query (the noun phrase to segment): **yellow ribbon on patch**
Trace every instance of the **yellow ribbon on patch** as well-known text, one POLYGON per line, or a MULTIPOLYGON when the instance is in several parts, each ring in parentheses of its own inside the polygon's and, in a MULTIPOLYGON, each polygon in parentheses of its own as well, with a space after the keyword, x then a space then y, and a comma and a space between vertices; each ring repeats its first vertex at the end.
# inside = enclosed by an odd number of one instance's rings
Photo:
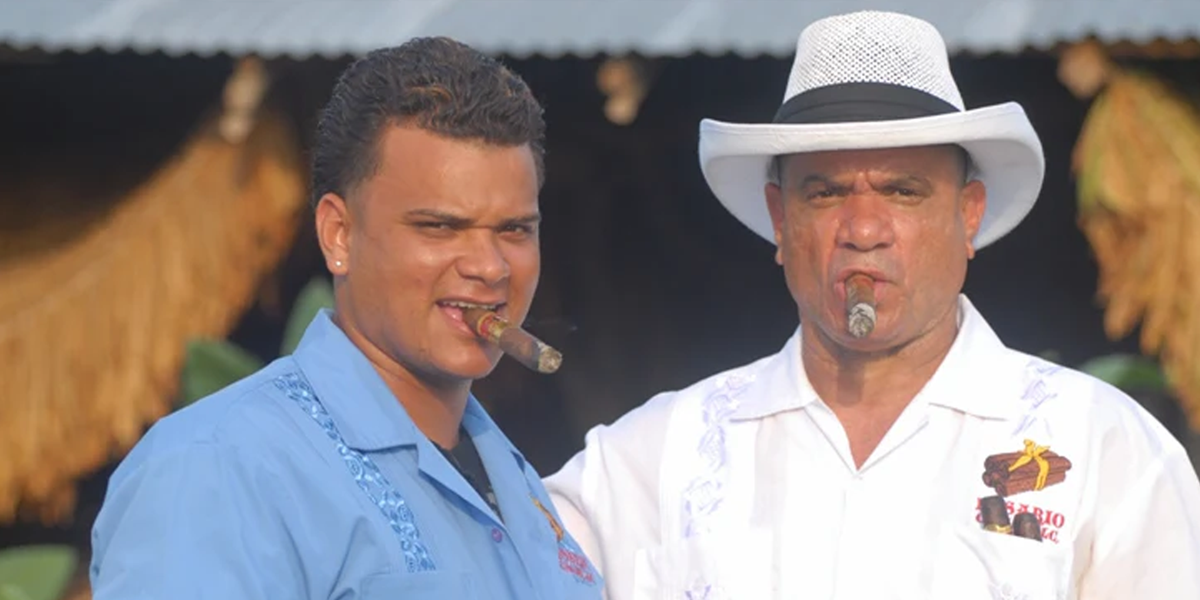
POLYGON ((1034 460, 1038 466, 1039 472, 1035 482, 1034 490, 1040 490, 1044 487, 1049 474, 1050 468, 1048 461, 1041 456, 1050 446, 1037 446, 1034 441, 1027 439, 1024 442, 1024 449, 1021 456, 1016 459, 1008 469, 1009 473, 1034 460))
POLYGON ((565 534, 564 530, 554 517, 550 511, 546 509, 544 505, 535 497, 531 495, 531 498, 536 507, 540 510, 548 521, 559 543, 563 540, 565 534))

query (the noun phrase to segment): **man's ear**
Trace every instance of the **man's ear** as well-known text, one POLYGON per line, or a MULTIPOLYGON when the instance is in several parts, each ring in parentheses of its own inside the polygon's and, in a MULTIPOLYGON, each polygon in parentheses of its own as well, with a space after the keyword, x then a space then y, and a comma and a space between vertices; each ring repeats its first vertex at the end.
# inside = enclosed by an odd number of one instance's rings
POLYGON ((768 209, 772 222, 776 247, 775 259, 776 263, 782 265, 782 232, 784 224, 784 195, 781 187, 777 184, 769 181, 764 188, 764 192, 768 209))
POLYGON ((345 200, 336 193, 328 193, 320 198, 315 210, 315 228, 319 244, 325 258, 327 269, 336 277, 345 275, 350 267, 349 259, 350 253, 351 214, 345 200))
POLYGON ((973 259, 975 255, 974 239, 980 228, 987 204, 986 189, 983 183, 978 180, 972 180, 963 187, 960 196, 960 208, 966 234, 967 253, 968 259, 973 259))

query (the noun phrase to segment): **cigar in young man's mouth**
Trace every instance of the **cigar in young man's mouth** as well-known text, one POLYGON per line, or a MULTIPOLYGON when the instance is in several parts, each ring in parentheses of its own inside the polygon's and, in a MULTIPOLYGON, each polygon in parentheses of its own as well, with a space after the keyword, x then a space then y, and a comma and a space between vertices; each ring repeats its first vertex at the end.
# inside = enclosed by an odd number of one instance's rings
POLYGON ((498 345, 504 352, 532 370, 545 374, 554 373, 561 365, 562 355, 559 351, 541 341, 520 327, 509 322, 494 312, 479 308, 463 308, 463 319, 476 335, 498 345))
POLYGON ((850 334, 856 338, 863 338, 870 334, 876 324, 876 302, 874 292, 874 279, 862 273, 853 275, 845 281, 846 295, 847 327, 850 334))

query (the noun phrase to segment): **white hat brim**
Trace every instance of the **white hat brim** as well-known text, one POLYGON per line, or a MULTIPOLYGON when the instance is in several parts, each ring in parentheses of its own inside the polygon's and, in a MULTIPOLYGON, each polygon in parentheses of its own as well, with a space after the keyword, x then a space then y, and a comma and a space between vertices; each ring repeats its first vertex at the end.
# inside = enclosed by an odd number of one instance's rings
POLYGON ((893 148, 948 144, 959 144, 969 153, 974 164, 976 178, 983 182, 987 191, 987 208, 975 241, 975 248, 986 247, 1014 229, 1032 209, 1040 192, 1045 170, 1043 151, 1038 137, 1021 106, 1011 102, 956 113, 900 120, 825 124, 737 124, 705 119, 700 124, 699 157, 704 178, 718 199, 741 223, 774 245, 774 235, 764 193, 770 159, 774 156, 805 152, 893 148))

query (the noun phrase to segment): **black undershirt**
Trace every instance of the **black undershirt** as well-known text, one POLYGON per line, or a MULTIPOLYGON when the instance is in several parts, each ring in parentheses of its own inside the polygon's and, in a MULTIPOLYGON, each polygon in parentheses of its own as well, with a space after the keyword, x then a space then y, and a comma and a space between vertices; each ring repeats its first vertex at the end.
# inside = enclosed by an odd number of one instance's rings
POLYGON ((499 519, 504 522, 488 475, 471 437, 464 429, 460 428, 459 442, 453 449, 447 450, 438 445, 434 444, 448 461, 463 477, 468 483, 491 508, 499 519))

